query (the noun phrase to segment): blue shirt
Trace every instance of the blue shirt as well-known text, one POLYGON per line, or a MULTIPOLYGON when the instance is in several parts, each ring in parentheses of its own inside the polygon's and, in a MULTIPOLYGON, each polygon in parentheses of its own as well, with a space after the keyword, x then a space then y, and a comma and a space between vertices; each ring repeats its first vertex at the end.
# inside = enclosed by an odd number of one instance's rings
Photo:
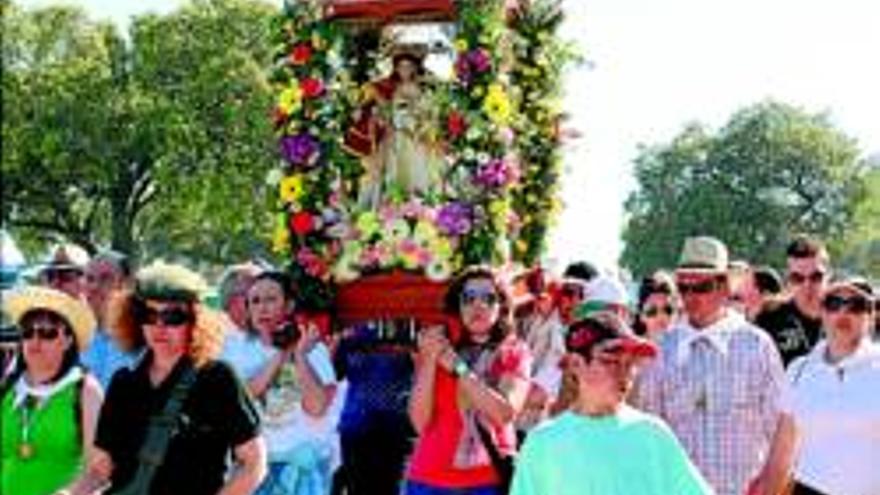
POLYGON ((122 367, 132 368, 137 363, 140 351, 126 352, 121 349, 105 329, 97 328, 88 348, 81 355, 81 362, 98 380, 104 390, 108 387, 114 373, 122 367))

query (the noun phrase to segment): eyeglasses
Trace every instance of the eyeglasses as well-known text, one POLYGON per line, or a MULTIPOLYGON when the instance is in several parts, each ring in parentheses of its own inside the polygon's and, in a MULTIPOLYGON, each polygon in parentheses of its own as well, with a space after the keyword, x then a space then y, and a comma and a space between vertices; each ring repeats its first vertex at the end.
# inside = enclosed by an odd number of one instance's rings
POLYGON ((830 295, 825 298, 823 302, 824 309, 829 312, 833 312, 846 311, 853 314, 863 314, 869 312, 872 304, 868 299, 858 296, 846 297, 835 295, 830 295))
POLYGON ((681 295, 685 296, 690 294, 703 295, 711 293, 717 290, 720 285, 718 281, 713 279, 695 283, 684 283, 680 282, 676 284, 677 288, 681 295))
POLYGON ((669 316, 673 315, 675 313, 675 309, 672 305, 668 305, 654 306, 646 306, 643 308, 642 315, 650 318, 658 316, 662 314, 669 316))
POLYGON ((494 291, 470 289, 466 289, 462 291, 460 298, 460 302, 462 306, 472 305, 474 303, 478 300, 488 306, 493 306, 499 303, 499 296, 494 291))
POLYGON ((168 327, 175 327, 185 325, 193 322, 194 318, 193 314, 189 311, 181 308, 171 308, 160 310, 147 307, 144 311, 141 320, 142 324, 149 325, 162 325, 168 327))
POLYGON ((61 333, 60 325, 40 325, 38 326, 24 326, 21 330, 21 336, 22 340, 30 340, 36 337, 40 339, 40 340, 49 341, 57 339, 61 333))
POLYGON ((826 276, 825 272, 819 271, 815 271, 809 274, 804 274, 796 272, 792 272, 788 274, 788 281, 793 285, 801 285, 807 282, 814 284, 818 284, 822 282, 826 276))
POLYGON ((50 283, 66 283, 75 281, 81 278, 83 274, 81 271, 74 269, 50 269, 45 272, 45 278, 50 283))

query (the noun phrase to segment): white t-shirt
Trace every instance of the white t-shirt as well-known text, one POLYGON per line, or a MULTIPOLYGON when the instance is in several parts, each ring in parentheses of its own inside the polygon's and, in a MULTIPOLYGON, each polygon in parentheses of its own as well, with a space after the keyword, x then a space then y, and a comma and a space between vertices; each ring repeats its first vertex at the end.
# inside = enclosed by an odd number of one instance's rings
POLYGON ((822 341, 807 355, 792 362, 787 369, 790 386, 782 401, 782 409, 793 416, 800 436, 800 448, 795 466, 795 479, 829 495, 857 495, 880 494, 880 467, 877 463, 880 458, 880 346, 866 338, 854 353, 837 364, 830 364, 824 358, 828 342, 822 341))
MULTIPOLYGON (((273 382, 262 397, 258 398, 263 420, 263 430, 270 461, 276 462, 286 460, 303 442, 313 442, 334 460, 338 458, 338 436, 336 432, 338 413, 332 406, 326 414, 319 418, 312 417, 301 410, 302 393, 294 363, 289 362, 284 364, 273 382)), ((277 354, 279 350, 264 344, 256 337, 239 332, 244 338, 228 337, 221 357, 232 366, 244 381, 248 381, 260 373, 277 354)), ((318 343, 307 356, 310 365, 321 383, 325 385, 336 384, 329 352, 323 343, 318 343)))

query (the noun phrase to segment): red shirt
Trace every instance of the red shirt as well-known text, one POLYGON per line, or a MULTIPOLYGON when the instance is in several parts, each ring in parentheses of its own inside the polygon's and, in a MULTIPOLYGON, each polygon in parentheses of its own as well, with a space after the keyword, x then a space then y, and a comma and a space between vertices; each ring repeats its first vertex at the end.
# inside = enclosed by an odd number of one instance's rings
MULTIPOLYGON (((439 368, 436 375, 433 414, 430 422, 419 438, 409 464, 407 479, 429 485, 454 488, 493 485, 499 482, 495 469, 474 425, 477 420, 493 435, 498 450, 503 454, 513 454, 516 449, 516 438, 513 421, 500 427, 489 423, 484 417, 469 409, 461 407, 457 379, 443 368, 439 368)), ((524 342, 512 336, 503 341, 494 351, 487 352, 470 367, 484 382, 497 389, 502 379, 516 378, 528 380, 532 360, 528 348, 524 342)))

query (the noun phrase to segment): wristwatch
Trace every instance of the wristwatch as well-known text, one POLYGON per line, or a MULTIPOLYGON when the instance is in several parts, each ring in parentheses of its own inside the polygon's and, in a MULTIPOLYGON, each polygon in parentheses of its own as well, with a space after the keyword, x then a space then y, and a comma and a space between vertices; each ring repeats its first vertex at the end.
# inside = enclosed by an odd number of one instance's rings
POLYGON ((470 369, 466 361, 460 357, 456 357, 452 367, 452 371, 454 375, 458 378, 464 377, 470 373, 470 369))

